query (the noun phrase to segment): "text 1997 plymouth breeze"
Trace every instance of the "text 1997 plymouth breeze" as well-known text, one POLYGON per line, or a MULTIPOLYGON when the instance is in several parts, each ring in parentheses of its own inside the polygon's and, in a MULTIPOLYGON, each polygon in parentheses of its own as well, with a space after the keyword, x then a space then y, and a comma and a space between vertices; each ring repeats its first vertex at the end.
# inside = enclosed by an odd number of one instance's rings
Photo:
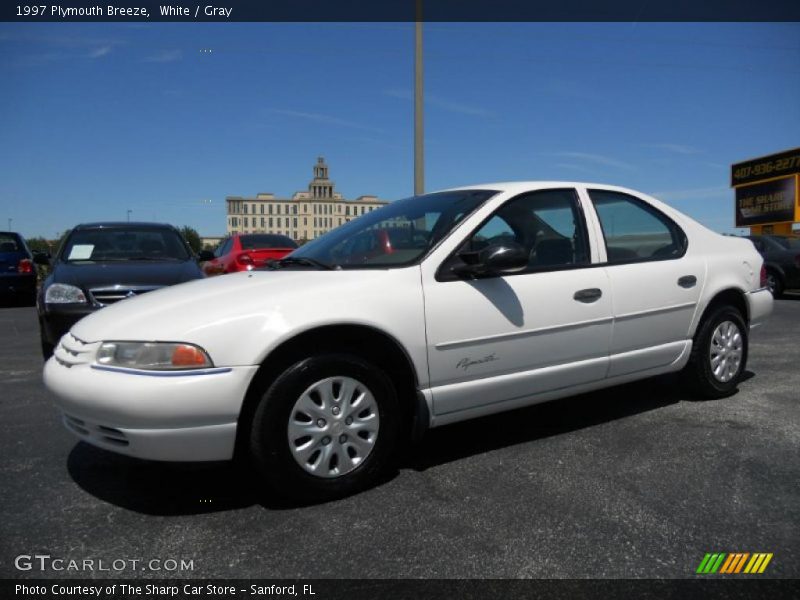
POLYGON ((292 498, 321 500, 349 494, 375 482, 408 437, 425 429, 681 369, 697 394, 718 399, 734 392, 746 365, 749 330, 765 321, 772 309, 772 296, 764 287, 763 260, 749 240, 719 235, 652 197, 615 186, 558 182, 526 182, 461 188, 400 200, 350 222, 305 245, 268 269, 182 284, 116 304, 78 322, 62 339, 44 371, 45 384, 56 396, 67 427, 85 441, 129 456, 168 461, 210 461, 249 455, 265 483, 292 498))

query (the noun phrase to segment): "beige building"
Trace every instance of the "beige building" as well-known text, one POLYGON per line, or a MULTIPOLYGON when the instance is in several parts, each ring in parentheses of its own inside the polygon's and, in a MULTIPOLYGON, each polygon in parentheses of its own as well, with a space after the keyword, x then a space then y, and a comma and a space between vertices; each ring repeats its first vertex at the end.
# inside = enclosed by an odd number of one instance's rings
POLYGON ((335 183, 329 179, 328 166, 320 156, 313 168, 313 178, 308 186, 308 190, 296 192, 290 199, 277 198, 271 193, 259 193, 254 197, 230 196, 226 198, 228 234, 241 233, 273 233, 282 234, 299 241, 313 239, 332 229, 368 212, 381 207, 389 203, 374 196, 360 196, 354 200, 348 200, 335 190, 335 183))

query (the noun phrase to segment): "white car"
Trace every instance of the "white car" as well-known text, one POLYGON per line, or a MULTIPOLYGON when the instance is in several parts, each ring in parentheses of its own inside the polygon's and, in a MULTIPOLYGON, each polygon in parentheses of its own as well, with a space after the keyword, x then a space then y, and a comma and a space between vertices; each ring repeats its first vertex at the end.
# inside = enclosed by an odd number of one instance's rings
POLYGON ((248 455, 269 487, 293 498, 325 499, 348 494, 371 484, 390 465, 398 447, 425 429, 682 369, 698 394, 716 399, 734 392, 747 362, 748 330, 764 322, 772 310, 772 296, 765 288, 762 258, 749 240, 718 235, 654 198, 621 187, 563 182, 494 183, 402 199, 352 221, 307 244, 268 269, 181 284, 113 305, 78 322, 62 340, 43 371, 46 385, 55 394, 67 427, 82 439, 101 448, 141 458, 171 461, 211 461, 248 455))

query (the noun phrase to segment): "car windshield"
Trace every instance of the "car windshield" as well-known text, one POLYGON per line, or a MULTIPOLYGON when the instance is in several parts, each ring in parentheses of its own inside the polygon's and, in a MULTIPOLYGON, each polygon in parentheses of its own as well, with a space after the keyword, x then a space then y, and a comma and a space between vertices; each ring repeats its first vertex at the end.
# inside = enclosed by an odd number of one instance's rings
POLYGON ((251 234, 249 235, 241 235, 239 239, 242 249, 249 250, 256 249, 279 248, 297 248, 296 242, 285 236, 272 234, 251 234))
POLYGON ((305 259, 343 268, 399 267, 414 263, 427 253, 436 243, 442 239, 462 220, 497 192, 488 190, 465 190, 429 194, 395 201, 386 206, 358 217, 301 247, 290 255, 289 259, 305 259))
POLYGON ((800 238, 784 237, 773 237, 772 239, 777 243, 783 248, 787 250, 800 250, 800 238))
POLYGON ((189 251, 177 232, 167 228, 104 228, 77 230, 70 235, 61 254, 62 260, 69 262, 146 261, 183 261, 190 258, 189 251))

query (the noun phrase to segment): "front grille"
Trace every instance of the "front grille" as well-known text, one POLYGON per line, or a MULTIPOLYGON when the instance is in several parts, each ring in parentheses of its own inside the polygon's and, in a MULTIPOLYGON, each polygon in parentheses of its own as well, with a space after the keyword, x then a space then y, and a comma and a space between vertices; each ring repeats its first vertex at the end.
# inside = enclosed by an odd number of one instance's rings
POLYGON ((134 297, 153 290, 158 289, 163 286, 136 286, 116 285, 111 287, 89 289, 90 296, 94 304, 101 306, 107 306, 128 298, 134 297))
POLYGON ((92 440, 114 446, 128 446, 129 442, 123 432, 118 429, 88 422, 64 413, 63 417, 64 423, 68 429, 83 438, 91 438, 92 440))
POLYGON ((79 365, 86 364, 90 362, 99 343, 88 343, 83 341, 76 337, 71 333, 67 333, 60 339, 59 343, 54 352, 55 360, 60 364, 68 368, 79 365))

